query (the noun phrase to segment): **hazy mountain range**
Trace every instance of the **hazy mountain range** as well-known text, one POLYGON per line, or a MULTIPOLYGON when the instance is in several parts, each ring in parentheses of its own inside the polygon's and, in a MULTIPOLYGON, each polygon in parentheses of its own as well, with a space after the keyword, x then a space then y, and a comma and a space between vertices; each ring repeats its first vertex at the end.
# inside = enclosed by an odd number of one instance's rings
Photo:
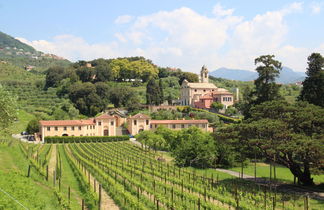
MULTIPOLYGON (((218 77, 226 79, 244 81, 251 81, 256 79, 258 75, 256 71, 243 70, 239 69, 230 69, 222 67, 218 69, 211 72, 210 73, 211 76, 218 77)), ((298 82, 304 80, 306 75, 302 72, 297 72, 287 67, 283 67, 279 77, 276 81, 276 82, 285 84, 298 82)))

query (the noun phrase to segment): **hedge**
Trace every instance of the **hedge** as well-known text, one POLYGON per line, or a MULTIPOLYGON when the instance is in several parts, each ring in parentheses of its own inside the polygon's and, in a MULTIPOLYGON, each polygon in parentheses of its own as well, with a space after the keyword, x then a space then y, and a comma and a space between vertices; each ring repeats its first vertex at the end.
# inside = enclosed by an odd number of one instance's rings
POLYGON ((223 122, 228 123, 239 123, 243 120, 239 119, 230 117, 217 113, 210 112, 206 110, 202 109, 195 108, 187 106, 177 106, 178 111, 183 112, 190 112, 191 110, 193 111, 197 111, 204 112, 218 116, 223 122))
POLYGON ((44 139, 46 144, 47 143, 77 143, 104 142, 110 142, 125 141, 129 140, 129 136, 125 135, 126 136, 63 136, 45 137, 44 139))

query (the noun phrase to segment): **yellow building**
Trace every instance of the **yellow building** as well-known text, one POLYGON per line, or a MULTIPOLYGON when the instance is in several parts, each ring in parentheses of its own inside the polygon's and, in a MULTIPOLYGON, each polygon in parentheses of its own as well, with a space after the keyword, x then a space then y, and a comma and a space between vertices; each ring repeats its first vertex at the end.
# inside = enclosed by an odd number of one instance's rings
POLYGON ((199 78, 200 78, 199 83, 191 83, 186 80, 183 81, 181 86, 180 93, 180 98, 179 102, 181 105, 188 106, 205 109, 209 109, 211 104, 214 102, 219 102, 223 104, 225 108, 234 104, 234 98, 232 93, 225 89, 216 87, 213 83, 209 83, 208 69, 203 65, 199 78), (209 97, 212 95, 213 97, 209 97))
POLYGON ((127 118, 127 124, 128 130, 131 135, 135 135, 142 131, 151 129, 150 128, 150 117, 144 114, 138 113, 137 115, 131 116, 127 118))
POLYGON ((165 127, 170 129, 179 130, 191 127, 191 126, 195 126, 202 129, 204 131, 209 131, 208 126, 208 120, 151 120, 150 129, 153 130, 160 126, 165 126, 165 127))
POLYGON ((90 119, 88 120, 66 120, 44 121, 40 121, 40 133, 42 140, 43 141, 44 141, 44 137, 49 136, 96 136, 97 134, 97 128, 96 123, 94 119, 90 119))
POLYGON ((126 119, 116 115, 103 114, 95 118, 84 120, 64 120, 40 121, 40 131, 39 133, 42 141, 44 142, 44 138, 48 136, 111 136, 122 135, 116 131, 122 127, 124 122, 127 122, 127 129, 130 135, 135 135, 142 131, 147 130, 155 130, 159 126, 164 126, 168 128, 178 130, 195 126, 205 131, 210 131, 207 120, 152 120, 149 116, 140 113, 133 116, 130 116, 126 119))

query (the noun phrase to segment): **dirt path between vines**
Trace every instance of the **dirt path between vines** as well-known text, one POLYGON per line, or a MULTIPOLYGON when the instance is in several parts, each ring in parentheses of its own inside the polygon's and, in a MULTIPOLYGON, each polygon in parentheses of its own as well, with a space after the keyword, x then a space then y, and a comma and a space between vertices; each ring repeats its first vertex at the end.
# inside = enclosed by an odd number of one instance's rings
POLYGON ((57 148, 55 144, 54 145, 53 143, 52 148, 50 159, 48 163, 48 170, 49 176, 49 180, 52 180, 53 182, 53 174, 56 169, 57 152, 57 148))
MULTIPOLYGON (((116 204, 112 198, 108 195, 106 191, 102 188, 101 191, 101 202, 100 209, 105 210, 118 210, 120 209, 116 204)), ((93 177, 91 173, 90 174, 90 185, 93 191, 94 190, 99 196, 99 185, 100 183, 93 177)), ((86 171, 86 175, 89 179, 89 173, 90 172, 86 171)))

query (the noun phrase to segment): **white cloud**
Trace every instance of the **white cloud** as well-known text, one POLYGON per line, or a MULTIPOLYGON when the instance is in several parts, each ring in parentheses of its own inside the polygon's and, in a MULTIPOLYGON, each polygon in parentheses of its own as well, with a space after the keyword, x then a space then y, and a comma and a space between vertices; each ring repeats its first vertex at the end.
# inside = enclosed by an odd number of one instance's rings
POLYGON ((311 12, 313 15, 316 15, 320 13, 321 12, 322 4, 321 4, 317 2, 313 2, 310 6, 311 12))
MULTIPOLYGON (((287 15, 301 11, 303 7, 303 3, 293 3, 277 11, 269 11, 249 19, 233 15, 234 9, 224 9, 219 3, 215 6, 213 11, 215 15, 210 17, 200 14, 189 8, 184 7, 170 11, 162 11, 148 15, 136 17, 126 16, 121 16, 116 19, 115 23, 131 23, 125 27, 119 27, 118 33, 114 34, 116 41, 107 43, 90 44, 80 37, 69 35, 56 36, 50 41, 40 40, 30 42, 23 40, 39 50, 56 54, 72 60, 82 59, 87 60, 101 57, 108 58, 120 56, 144 56, 152 60, 159 65, 178 67, 187 71, 198 72, 204 63, 211 70, 224 66, 230 68, 255 69, 254 59, 263 54, 274 54, 284 65, 300 71, 305 70, 307 56, 315 49, 302 48, 286 44, 289 28, 285 20, 287 15)), ((324 52, 324 44, 314 51, 324 52)))
POLYGON ((214 6, 213 10, 213 14, 217 15, 218 16, 225 16, 232 15, 234 11, 234 9, 227 9, 227 10, 223 8, 223 6, 219 3, 218 3, 214 6))
POLYGON ((131 22, 131 21, 133 18, 132 16, 128 15, 124 15, 122 16, 118 16, 115 21, 116 24, 125 24, 131 22))
POLYGON ((16 38, 21 41, 32 46, 36 49, 43 52, 55 54, 63 57, 73 61, 82 60, 88 60, 103 57, 107 58, 108 57, 113 57, 117 56, 118 52, 117 43, 102 44, 91 44, 87 42, 82 38, 71 35, 60 35, 54 37, 52 41, 41 40, 29 41, 23 38, 16 38))

